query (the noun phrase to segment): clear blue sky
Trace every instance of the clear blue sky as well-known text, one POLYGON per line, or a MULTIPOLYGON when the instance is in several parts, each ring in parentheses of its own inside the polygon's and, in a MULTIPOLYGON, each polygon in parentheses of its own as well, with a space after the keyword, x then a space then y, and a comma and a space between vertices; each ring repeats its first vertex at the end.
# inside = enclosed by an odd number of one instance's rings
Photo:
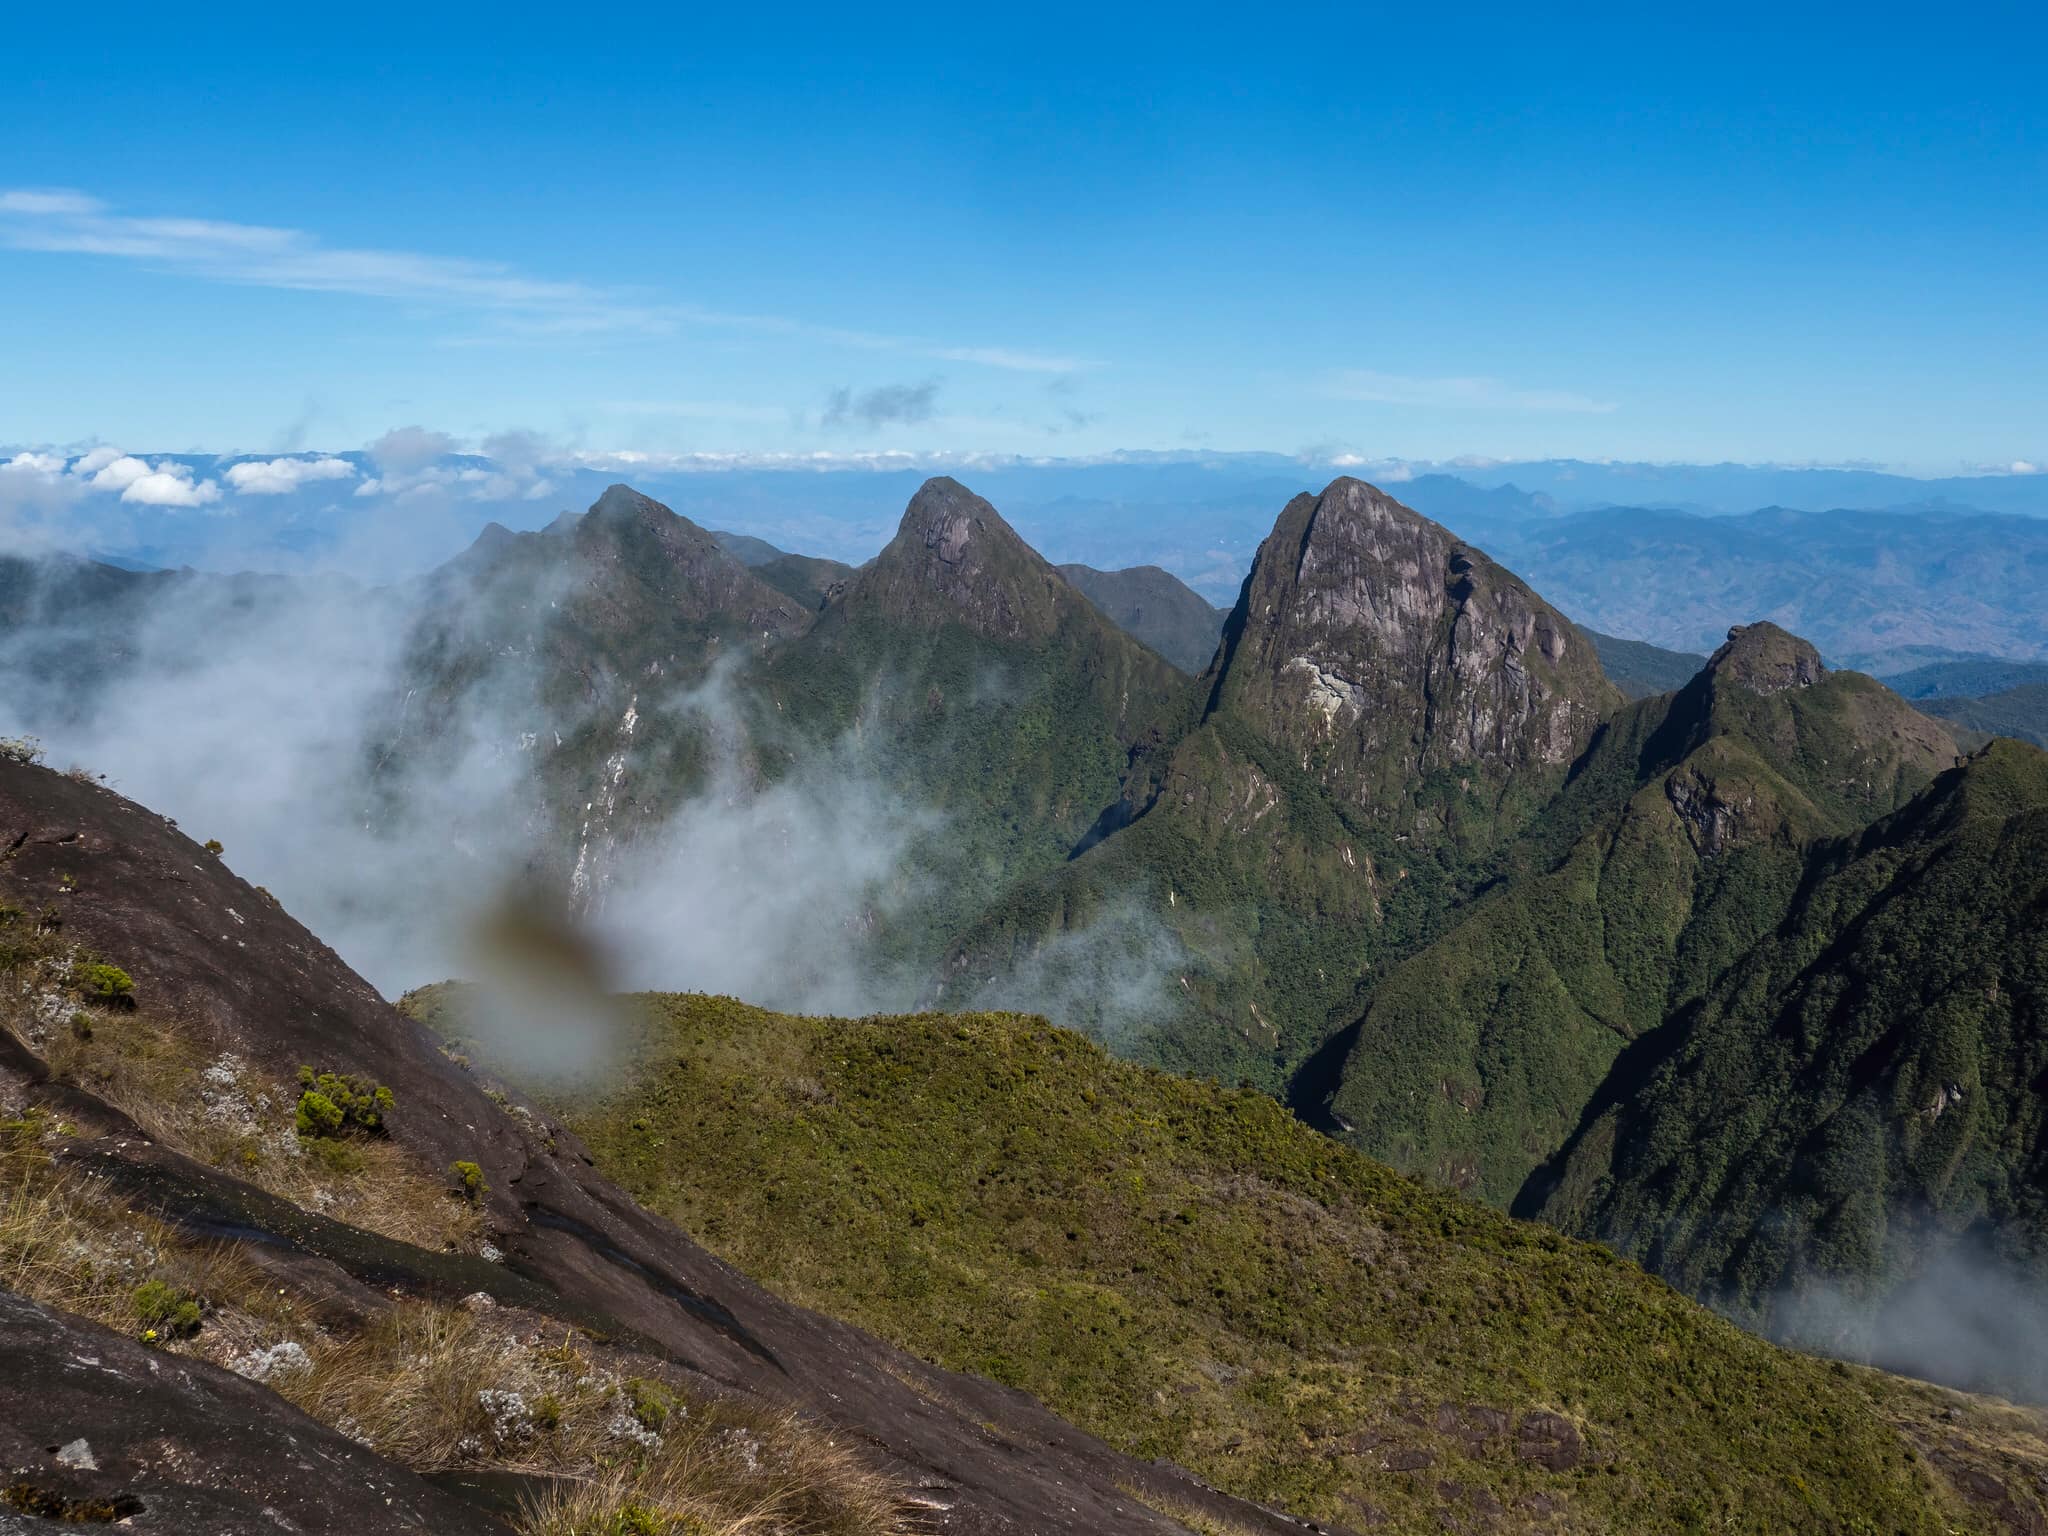
POLYGON ((1 114, 0 443, 171 449, 346 448, 413 422, 473 440, 515 427, 582 448, 731 451, 965 449, 1055 454, 1199 446, 1443 459, 1457 454, 1865 462, 1940 472, 2048 455, 2048 121, 2043 22, 2018 7, 1710 9, 1696 25, 1628 9, 1561 20, 1544 7, 1332 12, 899 7, 473 10, 398 8, 24 8, 11 17, 1 114))

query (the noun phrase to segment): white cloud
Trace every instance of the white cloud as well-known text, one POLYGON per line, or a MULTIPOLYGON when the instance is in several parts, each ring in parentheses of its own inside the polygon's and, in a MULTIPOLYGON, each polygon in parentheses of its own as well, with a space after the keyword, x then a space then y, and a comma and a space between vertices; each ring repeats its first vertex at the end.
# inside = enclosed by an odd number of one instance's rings
POLYGON ((1490 377, 1415 377, 1361 369, 1339 371, 1328 390, 1335 398, 1372 403, 1442 409, 1606 414, 1616 409, 1615 405, 1569 391, 1515 387, 1490 377))
POLYGON ((100 447, 90 451, 72 463, 70 473, 81 478, 88 478, 123 456, 122 451, 111 447, 100 447))
POLYGON ((2041 472, 2041 466, 2034 462, 2025 460, 2014 460, 2009 467, 2009 473, 2016 475, 2032 475, 2041 472))
POLYGON ((939 358, 1007 371, 1061 373, 1101 366, 1089 360, 989 346, 964 346, 816 324, 780 316, 729 313, 617 288, 527 276, 507 263, 417 252, 327 246, 314 234, 296 229, 190 217, 141 217, 118 213, 99 200, 71 189, 0 189, 0 245, 28 251, 125 259, 214 281, 425 304, 489 314, 508 332, 545 335, 619 332, 663 335, 691 327, 711 327, 787 336, 828 346, 939 358))
POLYGON ((252 461, 234 464, 225 471, 225 478, 234 490, 245 495, 272 495, 287 494, 308 483, 353 478, 357 472, 347 461, 334 457, 300 458, 282 457, 267 461, 252 461))
POLYGON ((64 470, 65 461, 61 456, 45 453, 25 451, 17 453, 4 464, 0 464, 0 472, 24 476, 32 476, 43 479, 53 478, 64 470))
POLYGON ((941 359, 978 364, 1010 371, 1037 373, 1067 374, 1103 367, 1100 361, 1061 355, 1052 355, 989 347, 945 347, 932 350, 931 355, 941 359))
POLYGON ((99 212, 103 205, 86 195, 65 189, 16 189, 0 191, 0 212, 33 215, 89 215, 99 212))
MULTIPOLYGON (((195 480, 192 469, 184 465, 168 460, 159 462, 155 469, 126 480, 120 498, 125 502, 158 507, 187 508, 207 505, 220 500, 221 492, 218 483, 211 480, 195 480)), ((140 463, 133 459, 121 459, 95 478, 93 483, 98 489, 109 470, 140 463)))
POLYGON ((142 460, 133 456, 117 455, 97 466, 88 476, 82 469, 74 469, 82 478, 86 478, 95 490, 124 491, 150 473, 150 467, 142 460))

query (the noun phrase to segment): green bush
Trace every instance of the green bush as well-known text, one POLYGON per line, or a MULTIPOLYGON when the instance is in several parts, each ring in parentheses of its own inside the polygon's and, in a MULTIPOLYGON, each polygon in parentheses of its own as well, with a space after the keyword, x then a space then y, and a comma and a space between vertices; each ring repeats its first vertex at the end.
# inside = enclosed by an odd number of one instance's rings
POLYGON ((136 1287, 130 1298, 138 1321, 143 1325, 145 1338, 151 1339, 188 1336, 199 1331, 202 1315, 200 1304, 196 1297, 161 1280, 151 1279, 136 1287))
POLYGON ((380 1135, 384 1133, 384 1116, 394 1105, 394 1097, 388 1086, 365 1084, 350 1076, 326 1072, 316 1073, 310 1066, 300 1066, 298 1077, 302 1091, 295 1114, 295 1130, 299 1136, 311 1139, 351 1134, 380 1135))
POLYGON ((95 962, 83 966, 79 973, 80 983, 92 998, 111 1005, 132 1003, 134 991, 133 979, 123 970, 113 965, 95 962))
POLYGON ((343 1112, 327 1096, 315 1090, 305 1090, 301 1095, 295 1114, 295 1129, 298 1135, 309 1138, 331 1137, 340 1133, 344 1123, 343 1112))
POLYGON ((205 851, 217 857, 224 853, 224 845, 219 839, 209 839, 203 845, 205 851))

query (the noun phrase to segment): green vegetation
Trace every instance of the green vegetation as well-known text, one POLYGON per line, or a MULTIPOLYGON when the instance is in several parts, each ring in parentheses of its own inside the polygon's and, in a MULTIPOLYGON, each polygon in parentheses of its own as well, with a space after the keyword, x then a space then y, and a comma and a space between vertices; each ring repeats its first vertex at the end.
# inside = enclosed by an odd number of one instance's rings
POLYGON ((1153 565, 1108 572, 1077 563, 1059 566, 1060 572, 1117 626, 1191 676, 1204 670, 1216 651, 1227 610, 1216 608, 1170 573, 1153 565))
POLYGON ((1732 963, 1665 1040, 1646 1042, 1625 1076, 1631 1087, 1606 1104, 1530 1191, 1527 1206, 1568 1229, 1607 1238, 1696 1294, 1709 1294, 1765 1326, 1801 1281, 1819 1280, 1873 1301, 1928 1256, 1988 1231, 2004 1260, 2026 1269, 2048 1254, 2048 1219, 2038 1174, 2048 1150, 2040 1092, 2048 1073, 2048 949, 2041 924, 2048 902, 2048 754, 2001 740, 1862 834, 1816 845, 1796 872, 1778 924, 1732 963))
POLYGON ((202 1308, 198 1298, 160 1279, 150 1279, 137 1286, 131 1296, 134 1312, 147 1340, 188 1336, 199 1331, 202 1319, 202 1308))
MULTIPOLYGON (((781 1292, 874 1329, 927 1357, 1017 1386, 1133 1455, 1171 1457, 1226 1489, 1328 1520, 1437 1531, 1438 1480, 1454 1481, 1474 1507, 1566 1508, 1584 1530, 1928 1531, 1972 1526, 1885 1419, 1886 1380, 1783 1352, 1724 1322, 1614 1256, 1402 1177, 1305 1127, 1268 1099, 1117 1062, 1081 1037, 1014 1014, 796 1020, 713 997, 645 998, 634 1067, 614 1090, 557 1106, 606 1170, 638 1198, 781 1292)), ((428 989, 408 1001, 429 1022, 451 1017, 448 989, 428 989)))
POLYGON ((1809 648, 1769 626, 1755 626, 1679 693, 1641 701, 1613 718, 1566 788, 1493 866, 1493 887, 1433 942, 1388 972, 1360 1011, 1326 1102, 1339 1129, 1367 1152, 1504 1205, 1572 1133, 1626 1047, 1684 1011, 1782 917, 1800 884, 1803 848, 1816 838, 1850 831, 1903 802, 1953 760, 1954 746, 1940 730, 1869 679, 1847 672, 1761 693, 1780 669, 1820 668, 1809 648))
POLYGON ((1930 713, 1971 730, 2025 741, 2048 748, 2048 682, 2032 682, 1991 694, 1974 697, 1937 697, 1926 700, 1922 706, 1930 713))
POLYGON ((1595 645, 1605 675, 1634 700, 1680 689, 1705 665, 1707 657, 1696 653, 1671 650, 1641 641, 1602 634, 1580 625, 1577 629, 1595 645))
POLYGON ((451 1165, 450 1172, 457 1193, 465 1200, 472 1204, 480 1203, 488 1189, 482 1168, 476 1162, 468 1160, 458 1160, 451 1165))
POLYGON ((335 1137, 349 1134, 380 1135, 384 1130, 384 1115, 394 1107, 394 1095, 386 1085, 371 1086, 352 1077, 326 1072, 316 1074, 310 1066, 300 1066, 298 1076, 301 1091, 295 1114, 295 1130, 300 1137, 309 1139, 335 1137))
POLYGON ((132 1004, 135 990, 132 978, 121 968, 102 962, 89 962, 78 967, 79 982, 89 997, 99 1002, 111 1005, 132 1004))

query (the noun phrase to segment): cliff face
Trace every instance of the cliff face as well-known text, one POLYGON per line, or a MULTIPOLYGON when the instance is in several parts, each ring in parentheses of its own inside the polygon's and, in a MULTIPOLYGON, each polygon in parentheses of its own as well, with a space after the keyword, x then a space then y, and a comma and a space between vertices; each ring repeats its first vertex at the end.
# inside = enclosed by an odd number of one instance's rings
MULTIPOLYGON (((1490 558, 1368 484, 1342 477, 1317 497, 1297 496, 1261 547, 1210 673, 1213 707, 1235 712, 1297 755, 1301 766, 1341 800, 1385 815, 1427 799, 1431 775, 1484 802, 1497 800, 1511 779, 1560 777, 1622 697, 1605 678, 1594 650, 1563 616, 1490 558)), ((1425 809, 1413 830, 1426 834, 1437 814, 1425 809)))

